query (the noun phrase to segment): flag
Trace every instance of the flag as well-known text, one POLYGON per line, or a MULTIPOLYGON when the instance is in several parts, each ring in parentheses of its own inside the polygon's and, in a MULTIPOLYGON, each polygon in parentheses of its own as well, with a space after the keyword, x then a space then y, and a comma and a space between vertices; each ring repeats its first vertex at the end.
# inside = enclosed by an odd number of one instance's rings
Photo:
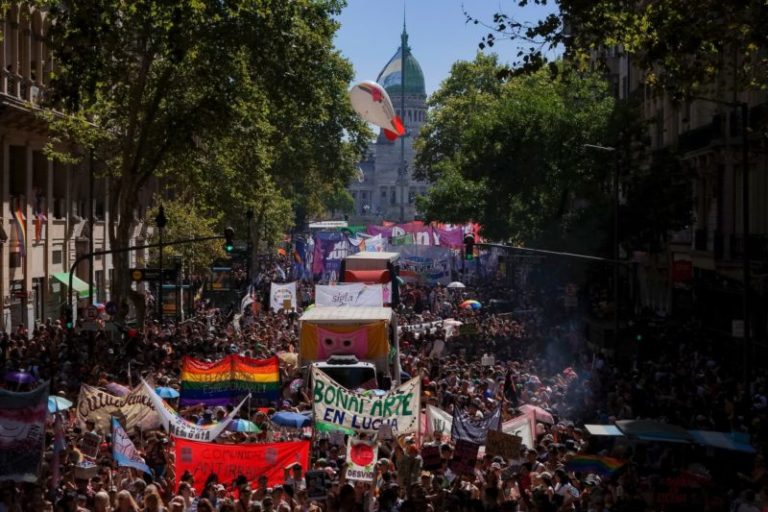
POLYGON ((112 427, 113 459, 117 462, 118 466, 129 467, 140 470, 149 474, 153 474, 141 456, 140 456, 133 443, 128 436, 124 429, 120 424, 117 419, 113 417, 111 421, 112 427))
POLYGON ((613 458, 607 457, 603 457, 596 455, 576 455, 566 463, 565 469, 570 472, 594 473, 600 476, 610 476, 624 465, 623 461, 613 458))
POLYGON ((19 198, 17 205, 17 207, 14 213, 14 219, 15 219, 18 242, 19 246, 19 251, 22 257, 26 257, 26 239, 27 235, 26 230, 26 219, 23 213, 21 205, 21 201, 19 198))
POLYGON ((45 423, 48 413, 48 395, 49 383, 45 382, 34 390, 26 392, 13 392, 0 389, 0 480, 35 483, 39 478, 39 467, 42 460, 45 437, 45 423))
POLYGON ((208 406, 235 404, 248 394, 252 394, 256 404, 273 402, 279 399, 280 387, 279 362, 277 355, 266 359, 254 359, 237 355, 230 355, 220 361, 209 363, 188 357, 184 357, 181 375, 181 406, 196 405, 202 403, 208 406))
POLYGON ((454 441, 463 440, 482 445, 486 444, 486 439, 488 430, 499 430, 501 422, 501 406, 499 405, 490 416, 483 418, 476 418, 472 417, 462 409, 457 407, 454 412, 452 422, 451 435, 454 441))

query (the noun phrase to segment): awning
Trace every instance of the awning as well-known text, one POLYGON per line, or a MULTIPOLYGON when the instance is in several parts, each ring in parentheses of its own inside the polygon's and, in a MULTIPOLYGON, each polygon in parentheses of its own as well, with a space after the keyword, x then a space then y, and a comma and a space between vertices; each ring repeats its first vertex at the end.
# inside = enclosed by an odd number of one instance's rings
POLYGON ((748 443, 748 436, 737 433, 730 433, 710 431, 694 430, 690 430, 689 433, 693 438, 696 443, 705 446, 747 453, 755 453, 755 448, 748 443))
POLYGON ((358 282, 372 284, 385 284, 391 281, 390 272, 387 270, 345 270, 344 282, 358 282))
POLYGON ((584 424, 585 428, 590 435, 597 436, 602 436, 621 437, 625 435, 614 425, 588 424, 584 424))
MULTIPOLYGON (((72 278, 72 288, 77 294, 79 298, 89 298, 89 284, 73 275, 72 278)), ((52 273, 52 277, 67 286, 69 286, 69 273, 67 272, 52 273)), ((94 286, 94 294, 98 293, 94 286)))
POLYGON ((620 420, 615 423, 621 431, 627 436, 635 438, 639 440, 648 441, 683 443, 691 443, 693 438, 686 430, 681 427, 651 420, 620 420))

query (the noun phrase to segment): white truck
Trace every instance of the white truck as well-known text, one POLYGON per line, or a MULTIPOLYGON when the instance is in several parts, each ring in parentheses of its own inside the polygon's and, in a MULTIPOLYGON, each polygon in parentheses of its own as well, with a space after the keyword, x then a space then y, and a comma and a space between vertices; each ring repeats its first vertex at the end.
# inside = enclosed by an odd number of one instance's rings
POLYGON ((300 318, 300 332, 299 365, 307 370, 314 365, 348 389, 357 389, 363 387, 386 389, 401 383, 401 373, 396 316, 392 309, 387 307, 316 307, 304 313, 300 318), (380 350, 380 356, 373 358, 364 357, 360 347, 361 340, 354 340, 355 327, 362 329, 382 321, 386 332, 386 350, 380 350), (348 338, 343 334, 338 334, 339 329, 346 331, 348 338))

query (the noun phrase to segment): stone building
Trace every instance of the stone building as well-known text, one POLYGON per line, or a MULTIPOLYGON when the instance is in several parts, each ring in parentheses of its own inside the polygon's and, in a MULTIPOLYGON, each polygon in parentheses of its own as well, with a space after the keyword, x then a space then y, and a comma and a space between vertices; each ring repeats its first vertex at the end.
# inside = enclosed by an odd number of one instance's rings
POLYGON ((427 111, 424 78, 421 67, 408 46, 408 35, 404 25, 401 37, 401 45, 379 74, 376 81, 386 89, 398 114, 403 121, 407 134, 394 142, 387 140, 383 133, 379 133, 377 140, 370 145, 367 158, 360 163, 361 174, 360 179, 352 183, 349 189, 355 201, 355 211, 352 220, 359 223, 377 223, 383 220, 398 221, 411 221, 416 216, 415 197, 426 194, 428 187, 428 182, 415 180, 412 176, 414 155, 413 143, 426 119, 427 111), (403 85, 403 69, 405 77, 403 85))

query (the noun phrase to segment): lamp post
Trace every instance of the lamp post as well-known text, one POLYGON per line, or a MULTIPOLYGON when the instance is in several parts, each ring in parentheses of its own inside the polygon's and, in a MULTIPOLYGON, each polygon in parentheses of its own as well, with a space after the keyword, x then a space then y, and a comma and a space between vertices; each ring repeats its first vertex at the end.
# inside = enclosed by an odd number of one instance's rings
POLYGON ((164 283, 163 274, 163 233, 167 223, 167 219, 164 211, 164 207, 160 205, 158 213, 155 219, 155 221, 159 231, 159 265, 160 275, 158 297, 158 316, 160 320, 162 320, 163 314, 163 287, 164 283))
POLYGON ((614 262, 613 267, 613 274, 614 286, 613 286, 615 310, 614 319, 614 349, 618 348, 619 342, 620 314, 620 310, 619 301, 620 297, 619 288, 619 189, 620 165, 619 154, 614 147, 591 144, 583 144, 584 148, 600 151, 614 153, 615 157, 613 184, 613 234, 612 238, 613 258, 614 262))
POLYGON ((251 285, 251 278, 253 258, 252 254, 253 250, 253 224, 254 212, 252 208, 249 208, 246 212, 246 218, 248 222, 248 229, 247 258, 247 272, 248 284, 251 285))

